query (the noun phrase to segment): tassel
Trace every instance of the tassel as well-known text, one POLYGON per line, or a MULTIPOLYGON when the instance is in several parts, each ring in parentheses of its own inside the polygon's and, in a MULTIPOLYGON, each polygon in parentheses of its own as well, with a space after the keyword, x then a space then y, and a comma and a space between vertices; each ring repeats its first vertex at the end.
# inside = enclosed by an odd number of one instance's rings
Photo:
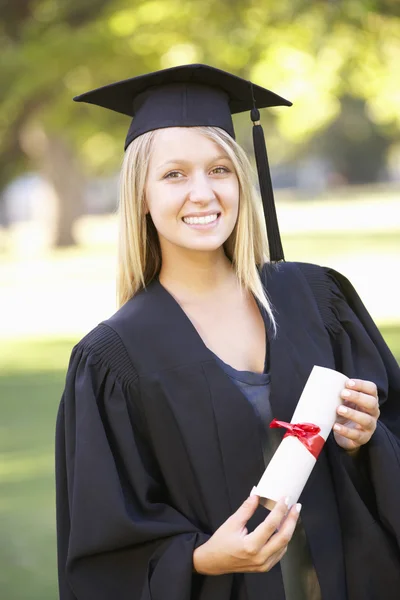
POLYGON ((251 118, 253 122, 253 142, 261 195, 267 231, 270 261, 275 262, 284 261, 284 254, 279 229, 273 191, 265 142, 264 133, 260 121, 260 114, 255 105, 254 94, 253 96, 253 108, 251 111, 251 118))

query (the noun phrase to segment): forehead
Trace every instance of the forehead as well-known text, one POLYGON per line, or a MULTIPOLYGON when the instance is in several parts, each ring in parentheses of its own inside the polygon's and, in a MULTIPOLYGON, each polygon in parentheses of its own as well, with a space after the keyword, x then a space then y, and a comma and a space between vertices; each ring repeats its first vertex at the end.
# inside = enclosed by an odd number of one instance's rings
POLYGON ((173 127, 156 130, 152 146, 152 159, 155 163, 166 158, 170 159, 181 157, 187 160, 191 158, 212 156, 221 154, 221 148, 219 144, 204 135, 192 127, 173 127))

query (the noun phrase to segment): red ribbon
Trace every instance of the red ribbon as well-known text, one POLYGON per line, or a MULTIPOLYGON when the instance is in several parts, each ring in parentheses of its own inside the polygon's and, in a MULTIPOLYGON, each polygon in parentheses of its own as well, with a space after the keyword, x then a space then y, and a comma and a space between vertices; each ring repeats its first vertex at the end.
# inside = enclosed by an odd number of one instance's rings
POLYGON ((285 428, 288 430, 284 437, 293 436, 297 438, 309 451, 317 460, 325 442, 324 438, 319 435, 320 427, 310 423, 297 423, 299 424, 288 423, 274 419, 270 424, 270 428, 285 428))

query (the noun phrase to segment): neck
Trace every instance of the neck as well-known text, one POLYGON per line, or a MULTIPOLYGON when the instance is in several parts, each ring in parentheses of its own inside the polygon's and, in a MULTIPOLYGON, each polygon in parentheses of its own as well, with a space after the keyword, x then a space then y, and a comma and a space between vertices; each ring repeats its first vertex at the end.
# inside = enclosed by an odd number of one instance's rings
POLYGON ((178 297, 190 301, 191 297, 204 298, 228 285, 237 281, 231 262, 226 256, 222 247, 212 252, 201 251, 185 252, 180 247, 162 254, 162 266, 159 277, 161 284, 178 297))

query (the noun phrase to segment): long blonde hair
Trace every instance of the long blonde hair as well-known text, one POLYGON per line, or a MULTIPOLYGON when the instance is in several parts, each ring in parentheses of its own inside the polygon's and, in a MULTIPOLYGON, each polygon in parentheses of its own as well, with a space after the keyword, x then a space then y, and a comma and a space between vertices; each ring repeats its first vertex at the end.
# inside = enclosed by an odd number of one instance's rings
MULTIPOLYGON (((120 181, 118 259, 117 290, 118 303, 120 307, 151 282, 159 273, 161 266, 161 251, 156 230, 150 216, 145 214, 145 185, 152 146, 156 131, 151 131, 136 138, 127 148, 122 165, 120 181)), ((259 270, 268 259, 268 243, 261 201, 253 185, 253 170, 246 154, 230 135, 218 127, 194 127, 194 129, 219 145, 231 159, 238 177, 240 198, 238 217, 234 230, 224 245, 225 253, 232 263, 241 286, 253 294, 269 315, 273 328, 275 328, 275 321, 271 307, 260 279, 259 270)))

